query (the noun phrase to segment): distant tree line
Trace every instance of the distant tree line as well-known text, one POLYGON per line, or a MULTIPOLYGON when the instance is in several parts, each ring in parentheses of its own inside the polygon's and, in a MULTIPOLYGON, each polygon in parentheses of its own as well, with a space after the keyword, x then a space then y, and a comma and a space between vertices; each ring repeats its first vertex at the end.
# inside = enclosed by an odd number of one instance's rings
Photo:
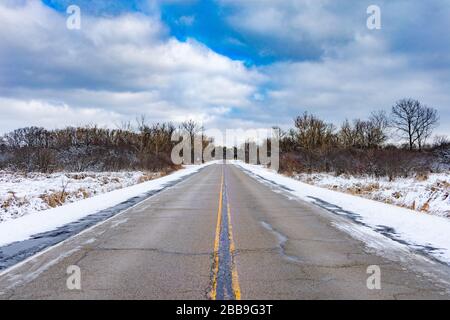
MULTIPOLYGON (((418 101, 411 99, 403 99, 396 103, 389 114, 382 111, 372 112, 367 119, 346 120, 338 127, 312 114, 305 112, 295 118, 293 128, 286 131, 276 129, 279 140, 280 158, 280 171, 289 173, 298 172, 331 172, 337 174, 367 174, 375 176, 387 176, 393 179, 398 176, 407 176, 418 173, 427 173, 442 170, 450 170, 450 143, 446 136, 436 137, 433 145, 427 143, 438 123, 439 118, 436 110, 423 105, 418 101)), ((200 136, 203 148, 214 140, 204 136, 204 128, 193 120, 186 121, 178 125, 169 122, 149 124, 144 117, 139 117, 135 124, 123 123, 115 129, 101 128, 95 125, 52 130, 36 127, 28 127, 15 130, 0 137, 0 169, 49 172, 65 170, 70 171, 171 170, 176 168, 171 159, 171 151, 180 141, 171 141, 174 132, 189 136, 192 142, 200 136)), ((246 161, 250 161, 250 151, 260 147, 250 141, 243 146, 246 161)), ((225 147, 223 151, 233 158, 238 154, 236 147, 228 153, 225 147)), ((190 156, 182 155, 184 159, 195 159, 193 147, 190 156)), ((271 152, 271 142, 269 138, 266 151, 271 152)))
POLYGON ((134 127, 129 123, 123 123, 116 129, 99 128, 95 125, 80 127, 68 127, 63 129, 49 130, 37 127, 28 127, 15 130, 0 137, 0 169, 48 172, 64 170, 69 171, 108 171, 131 170, 171 170, 175 168, 171 160, 171 150, 178 141, 171 141, 173 132, 179 130, 193 136, 199 134, 200 126, 193 121, 187 121, 178 126, 170 122, 164 123, 148 124, 144 116, 136 120, 134 127))
POLYGON ((280 131, 280 149, 281 153, 280 170, 287 172, 332 172, 338 174, 367 174, 377 176, 387 176, 392 179, 398 176, 407 176, 413 173, 425 173, 450 168, 450 159, 448 158, 449 142, 446 137, 438 137, 433 145, 426 144, 438 122, 439 118, 436 110, 423 105, 419 101, 411 99, 404 99, 399 101, 393 106, 390 115, 383 111, 373 112, 367 120, 357 119, 351 121, 345 120, 339 129, 334 125, 306 112, 294 119, 294 128, 284 132, 280 131), (402 140, 403 144, 388 143, 389 138, 402 140))

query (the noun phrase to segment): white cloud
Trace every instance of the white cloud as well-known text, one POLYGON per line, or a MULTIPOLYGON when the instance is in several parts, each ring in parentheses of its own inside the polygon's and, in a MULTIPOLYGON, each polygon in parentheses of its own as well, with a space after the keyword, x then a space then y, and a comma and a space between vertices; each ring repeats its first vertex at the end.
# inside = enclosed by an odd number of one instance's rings
MULTIPOLYGON (((54 101, 80 114, 88 109, 97 110, 90 118, 90 122, 103 121, 102 115, 113 112, 115 118, 131 119, 142 113, 148 114, 152 120, 157 121, 184 119, 188 116, 211 122, 219 122, 218 117, 223 115, 223 110, 229 111, 233 108, 244 108, 249 105, 262 77, 256 70, 246 68, 243 63, 218 54, 192 39, 182 42, 168 36, 165 27, 157 17, 138 14, 128 14, 106 18, 82 16, 82 30, 65 29, 65 17, 36 1, 26 1, 24 5, 10 6, 0 4, 0 19, 2 26, 0 34, 0 96, 12 98, 23 102, 11 104, 9 108, 17 108, 22 105, 39 108, 37 103, 29 103, 34 99, 41 101, 54 101)), ((2 113, 2 120, 16 122, 14 113, 2 113)), ((43 123, 39 118, 39 113, 35 113, 37 123, 43 123)), ((0 105, 3 111, 7 105, 0 105)), ((10 101, 3 99, 2 104, 10 101)))
POLYGON ((274 1, 269 0, 247 1, 239 1, 221 0, 222 4, 225 5, 239 8, 229 18, 230 23, 238 28, 243 29, 255 33, 259 33, 276 37, 285 37, 292 40, 308 37, 317 40, 347 36, 351 37, 352 33, 348 26, 348 21, 343 20, 332 11, 336 7, 334 1, 326 0, 296 0, 274 1))
POLYGON ((66 104, 60 104, 37 100, 20 100, 0 97, 0 113, 2 116, 0 119, 0 127, 2 132, 7 132, 25 126, 40 126, 52 129, 73 125, 78 125, 97 124, 100 126, 110 126, 113 122, 120 123, 121 116, 114 112, 102 109, 90 108, 80 108, 76 109, 72 108, 66 104))
MULTIPOLYGON (((151 121, 180 121, 192 118, 203 122, 207 127, 236 128, 260 128, 275 125, 290 126, 295 115, 308 110, 339 124, 344 118, 365 117, 373 109, 388 109, 398 99, 411 96, 439 109, 441 116, 440 132, 450 134, 449 94, 450 80, 448 69, 424 67, 423 52, 402 52, 392 40, 406 30, 397 27, 413 13, 416 2, 399 1, 395 3, 382 1, 383 26, 381 32, 373 33, 365 29, 366 5, 364 1, 298 0, 275 1, 263 0, 235 1, 220 1, 223 5, 234 8, 228 20, 235 30, 247 37, 260 37, 267 55, 277 51, 288 52, 287 59, 265 66, 248 68, 243 63, 219 54, 192 38, 182 42, 172 37, 158 15, 127 14, 111 17, 97 17, 83 15, 82 30, 76 31, 66 30, 65 17, 37 1, 30 0, 10 1, 0 3, 0 132, 26 125, 44 125, 49 127, 97 122, 102 125, 111 125, 146 113, 151 121)), ((429 51, 434 51, 433 38, 428 39, 429 51)), ((438 9, 443 7, 443 1, 436 1, 438 9)), ((238 46, 252 46, 248 41, 238 46)), ((437 50, 439 61, 443 51, 437 50)))
POLYGON ((441 115, 441 126, 438 130, 443 133, 450 133, 450 125, 448 109, 450 98, 448 94, 450 79, 440 73, 414 67, 413 61, 406 55, 388 53, 386 45, 382 38, 369 35, 357 35, 354 42, 343 48, 338 55, 325 56, 321 61, 287 62, 276 63, 265 68, 264 71, 271 80, 272 86, 268 92, 265 104, 271 106, 271 110, 267 110, 268 113, 297 115, 305 111, 309 111, 338 124, 346 118, 351 119, 357 117, 366 118, 371 111, 383 109, 389 111, 391 106, 398 100, 405 97, 415 98, 432 107, 437 108, 441 115))
POLYGON ((181 25, 188 26, 192 26, 195 22, 195 16, 191 15, 192 16, 181 16, 177 21, 178 24, 181 25))
POLYGON ((219 0, 220 4, 227 8, 231 8, 231 13, 227 18, 229 25, 246 38, 252 44, 259 48, 260 56, 272 56, 277 57, 281 56, 293 59, 300 57, 307 58, 316 58, 326 51, 330 44, 346 43, 351 41, 355 30, 362 29, 358 26, 358 22, 351 18, 351 12, 361 12, 360 18, 363 22, 365 15, 365 8, 354 1, 353 11, 349 12, 341 9, 347 6, 341 2, 330 0, 285 0, 281 1, 265 0, 252 0, 248 1, 230 0, 219 0))

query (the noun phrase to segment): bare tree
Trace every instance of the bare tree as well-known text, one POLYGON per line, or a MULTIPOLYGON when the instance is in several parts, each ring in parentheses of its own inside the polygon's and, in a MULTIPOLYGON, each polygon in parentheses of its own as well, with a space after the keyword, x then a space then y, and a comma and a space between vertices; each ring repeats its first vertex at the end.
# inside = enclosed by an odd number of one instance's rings
POLYGON ((409 148, 411 151, 417 145, 420 151, 421 150, 426 140, 431 134, 433 130, 436 126, 439 118, 437 114, 437 110, 428 107, 421 104, 419 101, 411 99, 402 99, 396 103, 396 105, 392 107, 392 125, 400 134, 404 138, 408 140, 409 148))
POLYGON ((426 140, 431 136, 433 129, 437 126, 439 119, 436 109, 430 108, 425 106, 420 110, 418 128, 416 133, 417 143, 420 151, 425 144, 426 140))
POLYGON ((187 133, 188 133, 192 140, 195 136, 195 135, 202 131, 202 127, 193 120, 189 120, 181 123, 180 128, 187 133))
POLYGON ((317 148, 325 147, 332 145, 335 139, 334 131, 335 129, 333 125, 329 124, 318 118, 313 115, 309 114, 306 111, 302 116, 298 116, 295 120, 295 126, 297 129, 297 141, 300 147, 310 150, 317 148))
POLYGON ((369 145, 375 147, 379 147, 387 141, 388 137, 388 132, 387 132, 389 125, 389 120, 387 115, 385 111, 381 110, 377 111, 371 113, 369 120, 371 133, 370 134, 369 145))
POLYGON ((338 133, 338 137, 340 145, 346 148, 352 147, 364 149, 381 148, 387 139, 387 134, 388 120, 386 114, 382 111, 377 112, 373 112, 368 120, 357 119, 353 120, 353 125, 347 120, 344 121, 338 133))
POLYGON ((345 148, 352 147, 355 145, 355 132, 352 127, 348 119, 346 119, 341 126, 341 128, 338 134, 338 137, 340 142, 345 148))
MULTIPOLYGON (((191 145, 191 154, 190 158, 191 160, 187 162, 192 162, 194 163, 196 161, 195 150, 194 146, 196 137, 197 135, 201 134, 202 143, 203 145, 204 136, 203 132, 204 128, 193 120, 189 120, 181 123, 180 127, 181 131, 183 131, 190 137, 191 145)), ((201 156, 200 154, 201 160, 203 162, 202 154, 201 156)))
POLYGON ((172 123, 169 122, 165 123, 159 123, 153 124, 150 128, 151 137, 150 139, 150 146, 153 152, 157 155, 162 151, 171 151, 169 150, 162 150, 167 146, 171 147, 171 138, 172 134, 175 130, 175 126, 172 123))
POLYGON ((450 140, 448 136, 444 135, 436 135, 433 140, 433 147, 436 148, 443 146, 450 145, 450 140))

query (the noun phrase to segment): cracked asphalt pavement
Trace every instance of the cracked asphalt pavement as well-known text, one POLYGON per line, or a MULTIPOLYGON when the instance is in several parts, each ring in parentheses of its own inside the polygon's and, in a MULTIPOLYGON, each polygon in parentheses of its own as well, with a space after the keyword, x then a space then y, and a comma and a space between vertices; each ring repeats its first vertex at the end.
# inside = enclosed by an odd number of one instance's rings
POLYGON ((233 298, 252 299, 450 299, 450 268, 414 253, 392 248, 374 250, 337 228, 336 224, 352 224, 344 218, 337 217, 318 207, 287 196, 283 190, 277 190, 255 180, 235 166, 215 164, 207 167, 196 174, 168 189, 147 199, 136 206, 51 248, 0 274, 0 299, 209 299, 214 296, 215 282, 233 281, 227 286, 240 293, 233 298), (228 265, 221 265, 216 251, 221 249, 216 234, 225 226, 218 224, 218 213, 227 214, 228 208, 229 217, 223 221, 229 225, 234 240, 226 245, 230 251, 228 265), (368 290, 367 285, 367 267, 378 264, 381 271, 381 290, 368 290), (81 290, 69 290, 66 284, 68 278, 67 267, 77 265, 81 272, 81 290), (215 274, 222 268, 234 268, 226 278, 220 279, 220 274, 215 274), (226 201, 221 198, 226 188, 226 201), (218 208, 221 202, 225 209, 218 208))

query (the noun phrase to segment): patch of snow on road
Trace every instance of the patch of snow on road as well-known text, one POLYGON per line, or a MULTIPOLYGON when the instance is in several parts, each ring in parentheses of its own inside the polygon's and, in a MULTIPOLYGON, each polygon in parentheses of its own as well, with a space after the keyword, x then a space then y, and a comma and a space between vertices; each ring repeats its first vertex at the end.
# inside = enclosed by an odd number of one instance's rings
MULTIPOLYGON (((337 215, 347 217, 356 224, 367 227, 371 230, 394 241, 399 244, 407 246, 411 251, 425 254, 429 257, 450 265, 450 219, 431 215, 368 199, 311 185, 279 174, 272 170, 259 166, 236 161, 231 163, 242 168, 247 173, 257 179, 280 187, 292 195, 304 201, 309 202, 337 215)), ((443 209, 448 210, 448 202, 443 209)))
MULTIPOLYGON (((98 195, 54 208, 42 211, 35 211, 16 219, 10 219, 0 223, 0 246, 29 239, 33 235, 39 234, 53 230, 103 210, 113 207, 130 199, 150 192, 160 190, 165 188, 165 186, 198 171, 202 168, 215 162, 206 163, 208 164, 188 166, 184 168, 166 176, 131 186, 98 195)), ((37 188, 35 192, 40 192, 37 188)))

